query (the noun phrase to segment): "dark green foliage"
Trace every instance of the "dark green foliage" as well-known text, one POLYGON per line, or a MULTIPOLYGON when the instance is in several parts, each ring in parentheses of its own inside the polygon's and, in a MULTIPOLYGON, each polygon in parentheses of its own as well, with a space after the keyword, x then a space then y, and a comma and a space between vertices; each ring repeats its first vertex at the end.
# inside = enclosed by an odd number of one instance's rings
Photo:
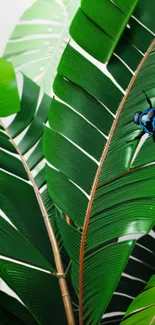
MULTIPOLYGON (((132 121, 135 110, 142 110, 147 108, 147 103, 141 89, 148 91, 148 96, 153 100, 155 92, 154 83, 154 51, 153 44, 151 53, 146 53, 149 47, 154 40, 155 26, 152 22, 155 12, 151 5, 147 5, 147 12, 144 19, 142 8, 146 6, 143 0, 140 0, 115 50, 112 57, 110 51, 105 53, 111 56, 106 67, 112 78, 102 68, 98 68, 78 51, 71 44, 66 47, 58 67, 58 72, 54 84, 54 92, 58 98, 52 102, 49 117, 50 128, 45 127, 45 134, 43 144, 45 157, 51 165, 46 167, 46 176, 50 195, 59 208, 69 216, 72 224, 68 224, 62 216, 56 220, 66 248, 72 260, 71 276, 73 285, 83 304, 83 316, 85 324, 97 324, 105 311, 119 283, 122 273, 130 260, 130 256, 136 244, 137 235, 143 236, 151 230, 155 222, 154 211, 155 197, 153 176, 155 172, 154 164, 142 169, 143 165, 148 164, 154 161, 153 144, 152 139, 147 140, 135 159, 133 159, 138 143, 126 143, 140 133, 132 121), (103 151, 104 162, 100 172, 100 178, 94 183, 99 162, 103 151), (133 86, 128 96, 120 108, 124 93, 129 85, 132 79, 133 86), (137 68, 145 55, 146 61, 141 67, 139 75, 134 78, 137 68), (115 129, 110 135, 110 141, 106 142, 112 123, 115 129), (79 260, 80 248, 84 255, 84 259, 79 260), (79 290, 79 278, 82 283, 83 291, 79 290), (91 193, 93 183, 95 195, 91 193), (145 27, 137 21, 145 22, 145 27), (85 238, 83 247, 80 241, 85 238), (96 170, 91 166, 96 163, 96 170), (117 123, 113 123, 117 116, 117 123), (89 137, 91 145, 87 143, 89 137), (88 223, 88 230, 84 221, 88 223), (60 104, 59 99, 65 102, 60 104), (92 200, 90 204, 90 195, 92 200)), ((99 35, 104 38, 104 32, 97 27, 104 22, 100 17, 100 6, 108 2, 94 2, 94 11, 87 1, 83 1, 82 5, 75 18, 71 27, 71 34, 75 41, 79 44, 94 57, 103 60, 95 55, 102 54, 103 47, 107 52, 108 44, 107 40, 99 42, 99 35), (85 25, 92 26, 86 30, 85 25)), ((135 2, 113 1, 121 8, 120 17, 125 16, 134 9, 135 2)), ((117 41, 117 32, 110 23, 105 31, 117 41)), ((128 307, 130 299, 124 299, 124 306, 128 307)), ((133 268, 132 273, 136 275, 136 265, 132 263, 133 268)), ((136 259, 140 258, 140 250, 136 250, 136 259)), ((136 276, 141 276, 139 267, 136 276)), ((137 285, 137 293, 142 289, 137 285)), ((121 302, 121 295, 119 299, 118 307, 121 302)), ((121 294, 123 291, 122 285, 120 286, 121 294)), ((128 281, 127 286, 128 291, 130 285, 128 281)), ((109 0, 107 5, 111 6, 109 0)))
MULTIPOLYGON (((34 178, 39 190, 45 183, 44 162, 41 168, 37 166, 43 157, 41 142, 42 143, 43 125, 47 120, 51 99, 46 94, 42 98, 40 104, 38 103, 40 91, 39 87, 26 77, 24 77, 23 93, 21 101, 21 110, 15 117, 8 129, 1 127, 1 140, 2 146, 1 155, 0 190, 0 206, 3 212, 10 219, 6 221, 1 215, 0 220, 0 273, 1 277, 9 286, 12 290, 16 292, 28 309, 28 310, 20 304, 18 309, 18 301, 5 296, 1 294, 2 316, 2 324, 17 324, 21 325, 25 324, 30 325, 38 324, 43 325, 51 324, 53 322, 62 325, 67 324, 57 277, 52 273, 56 271, 51 245, 44 222, 43 216, 36 197, 36 194, 29 180, 27 172, 32 176, 31 169, 34 174, 34 167, 38 167, 38 172, 34 178), (20 137, 19 145, 16 144, 16 136, 20 137), (24 169, 23 160, 27 163, 27 170, 24 169), (21 132, 27 128, 26 132, 21 137, 21 132), (28 153, 28 158, 23 155, 28 153), (8 257, 12 261, 7 261, 8 257), (29 149, 32 149, 29 155, 29 149)), ((52 224, 61 248, 62 248, 62 243, 56 223, 56 209, 46 190, 48 189, 43 189, 41 196, 46 209, 52 224)))
POLYGON ((115 1, 101 0, 82 0, 81 4, 81 8, 77 13, 71 25, 70 29, 70 33, 72 37, 81 47, 95 58, 102 62, 105 62, 109 60, 123 32, 128 21, 138 2, 138 0, 127 1, 113 0, 115 1))
POLYGON ((120 324, 123 325, 133 325, 137 324, 146 325, 154 325, 155 323, 155 276, 154 274, 145 288, 145 290, 137 297, 135 299, 129 307, 125 315, 125 320, 120 324))

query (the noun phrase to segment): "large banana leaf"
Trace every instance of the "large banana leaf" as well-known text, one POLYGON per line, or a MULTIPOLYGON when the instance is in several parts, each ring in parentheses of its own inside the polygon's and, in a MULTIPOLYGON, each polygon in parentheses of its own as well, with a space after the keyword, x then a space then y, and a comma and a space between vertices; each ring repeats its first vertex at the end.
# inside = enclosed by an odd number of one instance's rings
POLYGON ((146 287, 144 292, 143 292, 137 297, 136 298, 129 307, 125 315, 125 320, 120 324, 125 325, 134 325, 138 324, 145 325, 154 325, 155 323, 155 276, 152 276, 152 277, 146 287))
MULTIPOLYGON (((43 212, 37 201, 37 196, 50 220, 59 243, 60 238, 57 226, 55 220, 55 208, 52 201, 49 196, 45 185, 44 166, 41 142, 42 142, 43 126, 47 119, 48 112, 51 101, 50 97, 40 92, 40 88, 29 79, 24 76, 23 90, 22 94, 20 112, 16 114, 11 124, 7 129, 3 120, 1 124, 0 137, 1 148, 0 153, 1 170, 0 173, 0 205, 2 212, 0 219, 0 276, 8 285, 20 298, 32 315, 29 319, 23 319, 28 325, 37 323, 41 325, 54 324, 67 324, 57 277, 55 275, 56 270, 51 245, 45 225, 43 212), (37 166, 41 163, 41 167, 37 166)), ((5 306, 5 296, 1 297, 1 304, 3 307, 3 315, 5 306)), ((10 303, 9 308, 9 312, 14 312, 10 309, 13 307, 10 303)), ((22 320, 19 313, 15 315, 22 320)), ((7 93, 10 98, 12 93, 7 93)), ((5 313, 5 317, 9 315, 5 313)))
POLYGON ((107 325, 111 324, 120 325, 121 319, 125 313, 128 307, 131 303, 144 288, 146 284, 154 273, 155 269, 155 247, 154 242, 155 234, 152 229, 149 234, 139 239, 136 244, 125 269, 123 273, 110 303, 102 320, 101 324, 107 325))
POLYGON ((36 0, 34 4, 29 8, 26 11, 15 28, 7 45, 4 53, 5 57, 11 59, 17 72, 21 71, 27 76, 37 82, 48 95, 52 93, 52 85, 56 72, 56 68, 69 37, 68 33, 69 25, 79 5, 80 1, 78 0, 36 0))
POLYGON ((127 1, 114 0, 113 3, 110 1, 105 1, 100 0, 96 1, 92 0, 81 0, 81 8, 79 8, 70 28, 70 33, 73 38, 83 48, 90 54, 95 58, 102 62, 106 62, 110 58, 123 31, 126 25, 138 2, 138 0, 125 0, 127 1), (93 21, 93 25, 91 21, 93 21))
POLYGON ((0 316, 0 321, 4 321, 4 324, 9 325, 13 324, 17 325, 19 324, 20 325, 29 324, 36 325, 38 324, 32 316, 31 314, 25 306, 20 302, 18 300, 2 291, 0 291, 0 316))
MULTIPOLYGON (((72 46, 67 45, 58 67, 58 74, 54 83, 54 89, 57 99, 53 99, 49 116, 49 127, 45 127, 44 139, 43 143, 45 156, 48 162, 46 169, 46 175, 49 193, 56 204, 70 219, 69 223, 60 216, 57 221, 65 246, 69 253, 72 260, 72 282, 79 298, 80 316, 80 324, 98 324, 110 301, 132 252, 138 238, 150 232, 155 222, 154 208, 155 202, 155 187, 154 183, 155 169, 154 161, 155 157, 153 139, 148 139, 135 159, 135 150, 139 146, 138 141, 126 143, 141 132, 132 122, 135 111, 142 111, 149 107, 141 90, 145 89, 154 103, 155 93, 154 83, 155 71, 154 41, 155 33, 155 8, 151 0, 147 1, 140 0, 121 37, 123 22, 111 45, 106 42, 105 35, 111 35, 111 21, 118 19, 109 9, 109 1, 94 1, 94 11, 89 6, 88 1, 83 0, 82 5, 82 16, 77 15, 74 23, 79 29, 75 33, 71 30, 74 40, 82 46, 84 50, 103 62, 111 57, 105 68, 97 64, 99 68, 95 66, 96 61, 91 57, 86 57, 72 46), (100 12, 107 17, 106 30, 97 16, 100 12), (98 56, 99 48, 102 53, 102 57, 98 56), (83 5, 87 11, 88 18, 84 12, 83 5)), ((123 12, 125 17, 135 8, 135 1, 112 1, 120 10, 116 13, 123 12)), ((136 265, 131 262, 133 275, 136 270, 136 265)), ((143 289, 139 286, 137 290, 137 294, 143 289)))

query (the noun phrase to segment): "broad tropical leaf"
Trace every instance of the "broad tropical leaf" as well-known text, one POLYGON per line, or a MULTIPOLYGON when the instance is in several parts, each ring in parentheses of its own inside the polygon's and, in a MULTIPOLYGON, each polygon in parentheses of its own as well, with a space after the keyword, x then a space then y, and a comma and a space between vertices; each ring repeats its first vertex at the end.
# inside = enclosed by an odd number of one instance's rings
POLYGON ((154 274, 155 268, 155 247, 154 243, 155 233, 152 229, 149 234, 141 238, 137 241, 131 256, 123 273, 122 274, 121 278, 110 303, 102 320, 101 324, 106 325, 112 324, 120 325, 121 320, 126 311, 128 307, 137 296, 143 290, 150 278, 154 274))
POLYGON ((43 272, 39 270, 19 264, 15 262, 8 261, 1 258, 0 261, 0 273, 2 278, 15 293, 20 297, 23 302, 27 307, 32 314, 38 324, 43 325, 50 323, 57 324, 66 324, 66 321, 61 297, 59 291, 59 285, 56 277, 52 276, 51 277, 51 273, 43 272))
POLYGON ((4 59, 0 57, 0 94, 1 98, 0 103, 0 117, 4 117, 15 113, 19 111, 20 107, 20 101, 16 82, 16 78, 13 67, 12 63, 8 62, 4 59))
POLYGON ((127 1, 114 0, 113 3, 110 1, 105 1, 81 0, 81 8, 79 8, 70 28, 70 33, 73 38, 83 48, 90 54, 95 58, 102 62, 106 62, 111 56, 115 48, 117 43, 127 24, 129 19, 135 8, 139 0, 125 0, 127 1), (91 19, 94 23, 92 25, 91 19))
POLYGON ((0 320, 1 322, 4 318, 4 324, 9 324, 9 325, 13 324, 18 325, 18 324, 21 325, 27 324, 32 325, 36 325, 38 324, 32 316, 28 309, 20 302, 18 300, 2 291, 0 291, 0 302, 1 310, 0 315, 0 320), (15 321, 14 319, 15 317, 15 321))
POLYGON ((13 32, 4 52, 5 57, 11 59, 17 72, 21 71, 27 76, 37 82, 47 94, 51 94, 53 81, 56 73, 56 69, 65 46, 69 38, 68 31, 70 23, 79 5, 80 0, 36 0, 35 2, 24 14, 13 32))
POLYGON ((150 280, 145 289, 132 303, 129 307, 125 315, 125 320, 120 324, 125 325, 134 325, 138 324, 145 325, 154 325, 155 323, 155 274, 150 280))
MULTIPOLYGON (((46 169, 46 175, 49 193, 56 204, 70 219, 69 224, 65 218, 59 217, 57 223, 64 241, 65 246, 72 260, 72 282, 79 298, 80 316, 80 324, 98 324, 109 303, 136 244, 136 239, 149 233, 155 223, 154 209, 155 201, 155 187, 153 179, 155 175, 154 154, 154 145, 152 139, 148 139, 135 159, 135 152, 138 145, 138 141, 127 143, 141 132, 132 122, 135 111, 142 111, 149 107, 142 90, 146 90, 154 105, 155 102, 154 73, 155 66, 154 51, 155 23, 154 19, 155 11, 152 1, 139 0, 136 10, 134 1, 113 1, 110 6, 116 5, 124 15, 125 22, 130 11, 135 9, 120 39, 124 23, 122 23, 110 47, 104 35, 112 35, 113 30, 110 22, 117 19, 116 12, 111 15, 109 8, 109 1, 94 1, 94 11, 88 5, 88 1, 83 0, 81 8, 82 15, 77 14, 70 31, 74 40, 93 56, 86 58, 78 47, 74 48, 73 42, 66 47, 58 67, 58 73, 54 82, 54 93, 58 97, 53 99, 49 116, 49 127, 45 127, 43 146, 45 156, 48 162, 46 169), (106 66, 101 66, 94 58, 103 62, 111 56, 106 66), (79 26, 79 32, 74 30, 73 26, 79 26), (102 12, 103 20, 96 16, 102 12), (109 24, 102 25, 104 18, 109 24), (88 17, 84 16, 86 8, 88 17)), ((136 268, 132 262, 134 274, 136 268)))
MULTIPOLYGON (((48 220, 51 220, 51 224, 60 242, 60 235, 55 220, 55 208, 48 194, 45 182, 43 157, 41 144, 43 131, 43 125, 47 120, 48 111, 50 106, 51 100, 47 95, 43 95, 38 86, 32 81, 24 76, 23 90, 20 108, 20 112, 16 114, 12 122, 7 129, 1 121, 0 139, 1 148, 0 153, 1 168, 0 177, 0 206, 3 214, 0 217, 0 276, 8 285, 21 299, 32 315, 33 322, 25 319, 26 324, 42 324, 66 324, 66 320, 58 280, 56 276, 56 269, 48 233, 50 226, 47 227, 48 220), (37 166, 41 163, 41 167, 37 166)), ((4 301, 0 302, 3 306, 4 301)), ((11 313, 11 304, 9 310, 11 313)))

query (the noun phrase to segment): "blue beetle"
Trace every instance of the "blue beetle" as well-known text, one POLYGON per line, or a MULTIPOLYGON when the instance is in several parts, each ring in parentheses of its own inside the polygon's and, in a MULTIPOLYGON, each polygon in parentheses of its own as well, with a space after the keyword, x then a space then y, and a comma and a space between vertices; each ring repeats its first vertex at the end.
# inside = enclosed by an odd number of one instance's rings
POLYGON ((146 97, 146 99, 150 107, 143 112, 141 112, 139 111, 135 113, 133 118, 133 122, 141 127, 142 131, 139 135, 131 141, 139 139, 146 133, 147 133, 153 137, 153 141, 155 142, 155 107, 154 109, 151 101, 148 97, 146 93, 143 91, 146 97))

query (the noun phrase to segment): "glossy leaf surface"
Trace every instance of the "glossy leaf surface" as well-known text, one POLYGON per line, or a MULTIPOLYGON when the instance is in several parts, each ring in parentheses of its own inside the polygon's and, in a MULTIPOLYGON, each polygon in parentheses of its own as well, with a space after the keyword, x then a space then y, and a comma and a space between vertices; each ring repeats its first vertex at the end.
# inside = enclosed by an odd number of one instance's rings
MULTIPOLYGON (((106 310, 119 283, 122 273, 125 269, 136 244, 136 239, 149 233, 155 222, 154 212, 155 196, 155 190, 153 178, 155 171, 153 147, 154 145, 152 139, 147 140, 134 160, 134 154, 138 145, 138 141, 126 143, 140 133, 140 129, 134 125, 132 121, 135 111, 149 108, 141 89, 145 89, 154 104, 154 73, 155 69, 154 48, 155 25, 153 21, 154 11, 149 1, 140 0, 113 54, 106 67, 98 64, 93 58, 87 57, 74 48, 74 44, 67 45, 58 67, 58 74, 54 82, 54 91, 57 98, 52 101, 49 117, 49 127, 45 127, 45 131, 43 144, 45 157, 50 164, 46 168, 46 175, 49 192, 53 200, 58 206, 70 219, 70 225, 61 216, 57 221, 66 248, 72 260, 72 282, 79 298, 80 308, 80 324, 97 324, 106 310), (143 12, 144 7, 148 18, 144 17, 143 12), (152 164, 145 167, 145 164, 152 164)), ((92 41, 90 37, 83 36, 83 49, 89 51, 84 45, 92 41)), ((123 299, 123 286, 120 287, 119 303, 123 299)), ((134 272, 140 276, 135 265, 131 263, 134 272)), ((118 1, 122 6, 130 3, 127 1, 118 1)), ((95 42, 92 42, 93 51, 97 51, 95 42)), ((137 249, 136 258, 138 259, 141 252, 137 249)), ((130 303, 130 297, 126 301, 126 309, 130 303)), ((142 288, 137 285, 138 294, 142 288)), ((103 42, 99 43, 105 47, 107 43, 103 42)), ((128 291, 130 285, 128 281, 127 285, 128 291)), ((82 37, 77 30, 77 35, 82 37)), ((93 23, 90 19, 89 24, 93 23)))
MULTIPOLYGON (((1 158, 0 187, 0 206, 2 210, 2 214, 0 217, 0 245, 1 265, 0 276, 21 299, 30 313, 27 319, 23 319, 24 315, 24 310, 16 314, 19 324, 23 322, 29 325, 34 324, 46 324, 50 323, 57 324, 67 324, 57 277, 55 275, 56 270, 51 245, 45 225, 42 211, 38 203, 35 191, 37 186, 37 193, 42 201, 55 232, 57 232, 58 241, 62 248, 60 235, 55 221, 56 213, 53 203, 47 192, 47 189, 43 187, 45 183, 44 165, 42 147, 38 143, 42 142, 43 125, 47 120, 48 112, 51 102, 51 98, 46 95, 41 94, 40 88, 24 75, 24 78, 20 112, 16 114, 8 128, 6 128, 2 120, 1 135, 1 139, 2 147, 0 152, 1 158), (30 179, 35 181, 35 186, 33 187, 30 179), (57 311, 59 308, 59 315, 57 318, 57 311), (43 188, 42 193, 38 191, 43 188)), ((2 298, 4 321, 11 319, 10 313, 17 311, 16 305, 11 301, 7 313, 3 298, 2 298)))
POLYGON ((14 324, 21 325, 25 324, 36 325, 38 324, 26 307, 19 301, 15 298, 9 295, 2 291, 0 291, 0 304, 2 309, 1 313, 2 317, 0 319, 4 319, 4 323, 11 325, 12 323, 14 324), (15 317, 15 322, 14 320, 15 317), (7 322, 6 320, 7 318, 7 322))
POLYGON ((125 320, 120 324, 125 325, 132 325, 136 324, 149 325, 154 325, 155 323, 155 276, 152 276, 144 291, 137 297, 136 298, 129 307, 125 315, 125 320))
POLYGON ((66 324, 66 321, 61 297, 59 291, 59 287, 58 283, 57 278, 53 276, 49 273, 42 272, 36 269, 34 269, 21 265, 0 259, 0 273, 2 278, 9 286, 21 299, 36 320, 38 324, 43 325, 50 323, 57 324, 66 324))
POLYGON ((101 62, 105 62, 109 60, 131 16, 139 0, 124 1, 124 4, 121 0, 110 2, 112 1, 92 0, 81 0, 81 7, 78 11, 72 22, 70 29, 70 33, 72 37, 81 47, 95 58, 101 62))

